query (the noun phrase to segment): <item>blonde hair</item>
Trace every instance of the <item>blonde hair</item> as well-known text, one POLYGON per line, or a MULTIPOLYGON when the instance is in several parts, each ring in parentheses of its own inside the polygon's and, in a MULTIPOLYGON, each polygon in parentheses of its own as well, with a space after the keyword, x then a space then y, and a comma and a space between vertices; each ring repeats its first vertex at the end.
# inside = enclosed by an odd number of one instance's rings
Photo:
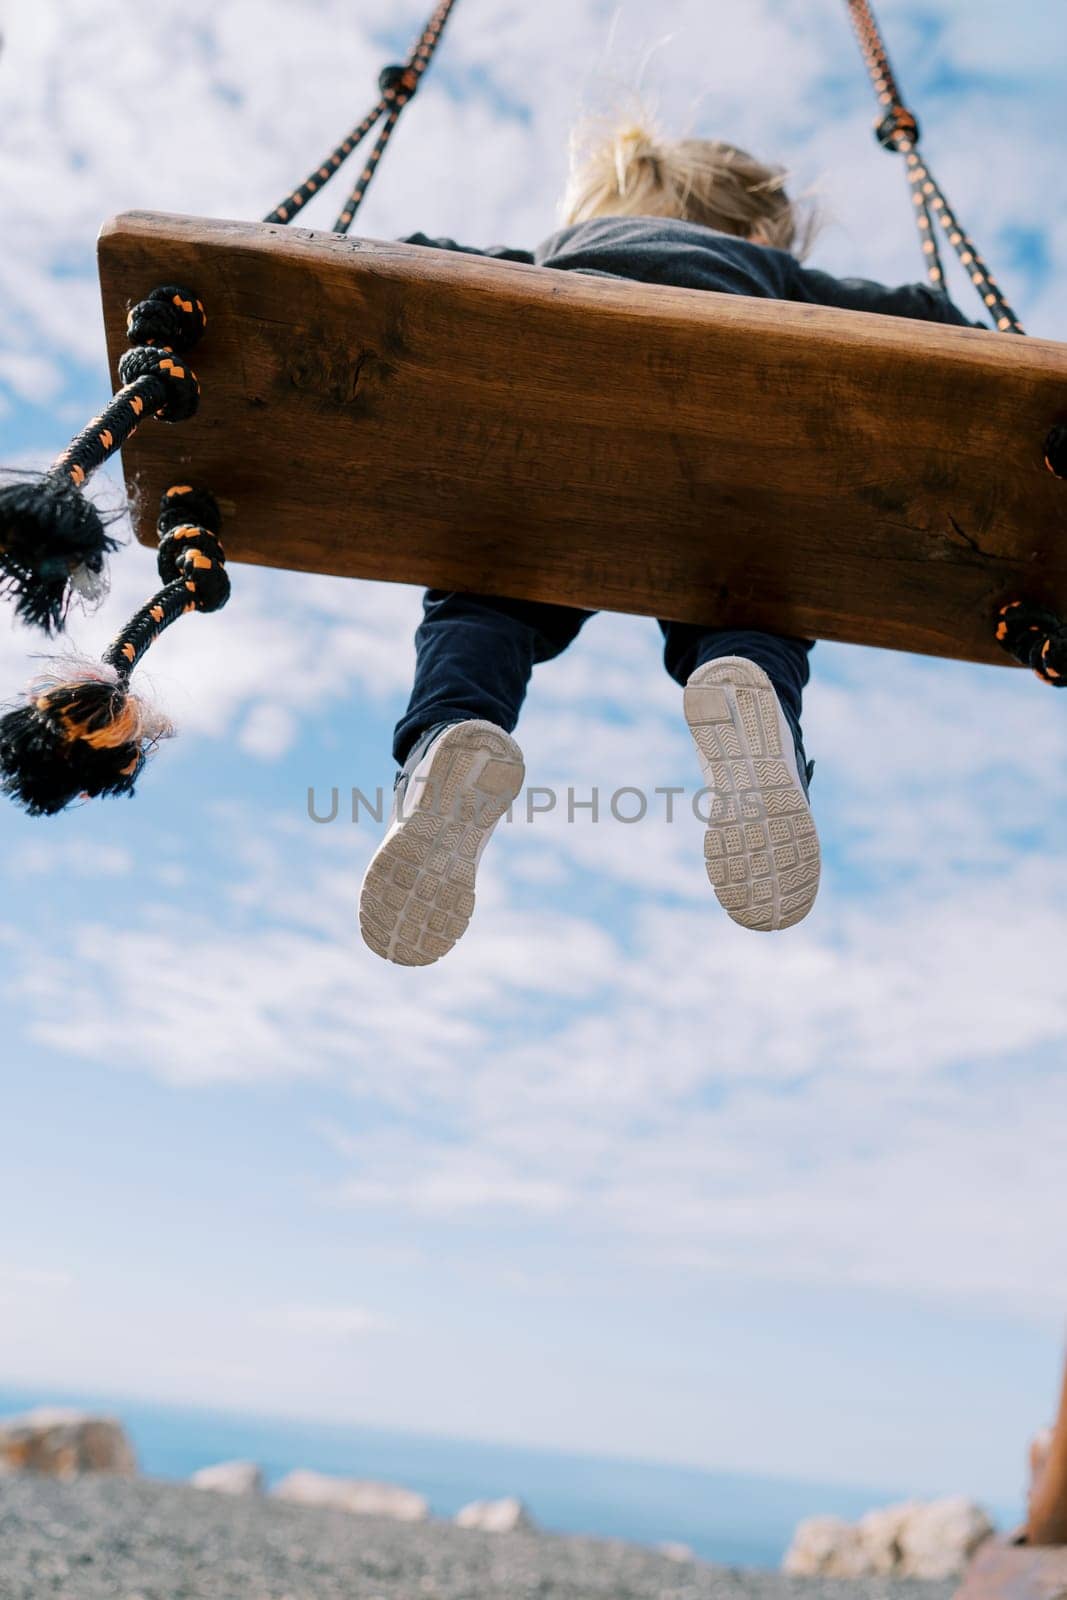
POLYGON ((638 123, 613 129, 596 124, 579 128, 572 137, 570 172, 562 207, 562 222, 569 224, 609 215, 677 217, 729 234, 804 255, 810 246, 816 223, 810 211, 801 213, 786 193, 787 174, 783 168, 762 163, 741 148, 721 140, 690 138, 666 141, 638 123))

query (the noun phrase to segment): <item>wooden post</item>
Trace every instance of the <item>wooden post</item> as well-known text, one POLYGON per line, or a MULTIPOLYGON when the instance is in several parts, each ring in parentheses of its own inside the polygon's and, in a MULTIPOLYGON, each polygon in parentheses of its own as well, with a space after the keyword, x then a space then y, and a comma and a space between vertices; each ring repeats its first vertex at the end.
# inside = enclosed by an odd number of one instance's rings
POLYGON ((1031 1479, 1025 1535, 1026 1543, 1033 1546, 1067 1546, 1067 1367, 1065 1370, 1057 1419, 1051 1434, 1038 1435, 1031 1449, 1031 1479))
POLYGON ((980 1547, 969 1567, 954 1600, 1067 1600, 1067 1373, 1065 1369, 1058 1416, 1053 1429, 1041 1433, 1032 1444, 1030 1459, 1031 1475, 1027 1519, 1023 1529, 1013 1537, 990 1540, 980 1547))

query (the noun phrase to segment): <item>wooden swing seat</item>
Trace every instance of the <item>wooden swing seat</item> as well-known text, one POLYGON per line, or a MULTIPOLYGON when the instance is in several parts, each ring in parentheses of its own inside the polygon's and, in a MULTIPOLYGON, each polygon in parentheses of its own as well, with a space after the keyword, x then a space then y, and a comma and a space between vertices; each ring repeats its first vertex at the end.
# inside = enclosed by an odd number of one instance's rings
POLYGON ((185 481, 212 488, 223 507, 228 557, 272 566, 510 596, 1008 664, 993 638, 998 605, 1019 597, 1067 612, 1066 489, 1042 465, 1047 430, 1067 413, 1067 345, 878 316, 609 279, 277 226, 130 213, 105 224, 98 247, 111 370, 126 346, 125 311, 160 283, 186 284, 206 305, 208 331, 190 358, 204 391, 198 416, 176 426, 146 422, 123 452, 139 538, 154 545, 156 502, 163 487, 185 481))

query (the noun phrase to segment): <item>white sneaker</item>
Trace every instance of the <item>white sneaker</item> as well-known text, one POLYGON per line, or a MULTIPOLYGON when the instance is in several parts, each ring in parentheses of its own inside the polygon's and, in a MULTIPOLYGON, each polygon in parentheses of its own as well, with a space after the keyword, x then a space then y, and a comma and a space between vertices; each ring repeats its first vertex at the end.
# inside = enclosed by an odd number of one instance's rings
POLYGON ((420 753, 417 746, 398 780, 389 827, 366 872, 361 889, 359 915, 365 944, 385 959, 406 966, 428 965, 448 953, 466 930, 474 910, 476 868, 491 833, 521 789, 526 771, 518 743, 489 721, 469 720, 447 725, 420 753))
POLYGON ((759 666, 744 658, 733 655, 703 664, 689 679, 684 692, 685 715, 698 750, 706 787, 713 792, 707 803, 709 821, 705 837, 705 858, 708 876, 721 905, 736 924, 768 932, 793 926, 808 914, 817 896, 820 876, 819 841, 795 751, 793 734, 769 677, 759 666))

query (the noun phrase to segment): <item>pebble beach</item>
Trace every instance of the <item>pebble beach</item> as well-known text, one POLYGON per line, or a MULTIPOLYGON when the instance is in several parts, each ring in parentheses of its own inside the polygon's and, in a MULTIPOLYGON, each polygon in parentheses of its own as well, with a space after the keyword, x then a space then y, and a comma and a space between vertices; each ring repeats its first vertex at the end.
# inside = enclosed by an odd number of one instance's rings
POLYGON ((636 1545, 539 1533, 482 1534, 435 1522, 410 1525, 266 1499, 226 1497, 183 1485, 91 1474, 69 1483, 22 1473, 0 1477, 0 1597, 4 1600, 950 1600, 954 1581, 803 1579, 752 1569, 723 1568, 668 1556, 636 1545))

